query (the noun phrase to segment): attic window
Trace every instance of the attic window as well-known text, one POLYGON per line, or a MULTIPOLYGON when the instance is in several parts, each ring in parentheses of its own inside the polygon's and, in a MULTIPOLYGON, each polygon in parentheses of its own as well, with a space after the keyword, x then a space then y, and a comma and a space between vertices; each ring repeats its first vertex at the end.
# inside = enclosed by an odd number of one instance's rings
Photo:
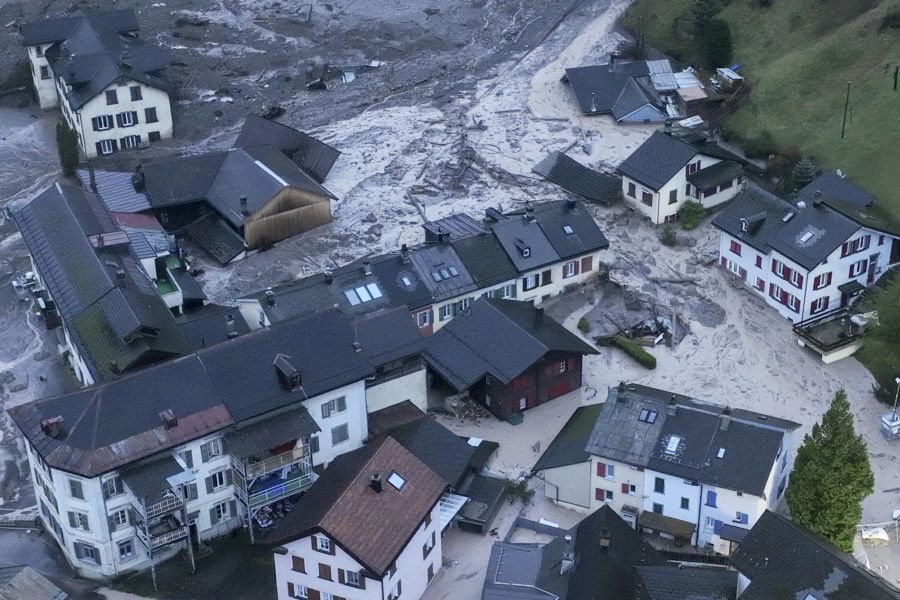
POLYGON ((383 295, 376 283, 371 283, 369 284, 350 289, 344 291, 346 297, 352 306, 356 306, 362 303, 366 303, 378 298, 381 298, 383 295))
POLYGON ((682 439, 678 436, 674 435, 669 438, 665 450, 665 454, 673 455, 675 454, 682 439))
POLYGON ((409 287, 413 284, 412 283, 408 276, 403 276, 401 279, 402 282, 405 287, 409 287))
POLYGON ((398 473, 393 470, 387 479, 389 483, 399 491, 401 490, 406 483, 406 480, 398 473))
POLYGON ((721 459, 724 458, 726 450, 725 449, 725 448, 720 447, 718 450, 717 454, 717 458, 721 459))
POLYGON ((802 243, 806 243, 812 238, 814 234, 812 232, 808 231, 802 235, 800 239, 801 244, 802 243))
POLYGON ((639 416, 639 421, 648 423, 653 424, 658 416, 658 412, 656 411, 646 409, 642 409, 639 416))
POLYGON ((782 218, 782 222, 786 223, 792 219, 795 215, 796 214, 793 211, 789 212, 782 218))
POLYGON ((563 230, 566 235, 572 235, 574 232, 573 228, 569 225, 563 225, 563 230))
POLYGON ((431 275, 435 282, 439 282, 459 275, 459 272, 455 266, 443 266, 443 264, 439 264, 434 266, 435 271, 432 271, 431 275))

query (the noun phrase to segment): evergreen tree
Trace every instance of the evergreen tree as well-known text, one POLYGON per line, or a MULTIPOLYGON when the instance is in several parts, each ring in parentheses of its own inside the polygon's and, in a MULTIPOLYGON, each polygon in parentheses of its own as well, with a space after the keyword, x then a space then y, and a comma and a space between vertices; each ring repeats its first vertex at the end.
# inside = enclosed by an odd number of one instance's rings
POLYGON ((695 37, 699 40, 704 36, 707 26, 717 13, 720 12, 724 4, 722 0, 696 0, 691 8, 691 16, 693 20, 693 29, 695 37))
POLYGON ((794 190, 799 190, 808 184, 816 177, 817 167, 815 162, 812 158, 806 157, 797 162, 792 171, 792 181, 794 190))
POLYGON ((713 69, 718 67, 727 66, 732 60, 733 49, 732 38, 729 25, 726 21, 719 19, 712 19, 706 25, 701 37, 701 48, 708 67, 713 69))
POLYGON ((74 175, 79 161, 77 134, 64 122, 59 122, 56 127, 56 136, 61 167, 65 176, 70 176, 74 175))
POLYGON ((861 501, 874 491, 874 480, 865 443, 854 430, 852 413, 844 390, 839 390, 820 423, 815 424, 811 432, 805 436, 803 444, 798 450, 786 497, 794 521, 819 534, 846 552, 851 552, 856 529, 862 514, 861 501))

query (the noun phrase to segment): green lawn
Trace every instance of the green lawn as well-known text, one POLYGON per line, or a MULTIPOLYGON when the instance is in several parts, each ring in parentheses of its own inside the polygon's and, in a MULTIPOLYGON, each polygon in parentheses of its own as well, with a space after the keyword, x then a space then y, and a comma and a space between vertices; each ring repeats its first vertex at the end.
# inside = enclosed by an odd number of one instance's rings
MULTIPOLYGON (((900 29, 880 29, 887 13, 900 12, 900 0, 773 0, 769 8, 759 8, 757 0, 731 0, 719 16, 730 23, 735 46, 734 61, 744 63, 742 73, 753 87, 750 99, 725 126, 742 138, 753 138, 763 129, 768 129, 780 147, 794 146, 826 168, 840 168, 850 178, 876 195, 896 219, 900 220, 900 196, 897 169, 900 159, 900 91, 892 91, 894 67, 900 63, 900 29), (841 140, 841 126, 847 83, 851 81, 851 115, 845 139, 841 140)), ((647 29, 649 44, 688 62, 699 64, 690 31, 689 10, 694 0, 637 0, 625 17, 625 25, 633 29, 642 10, 652 12, 647 29)))

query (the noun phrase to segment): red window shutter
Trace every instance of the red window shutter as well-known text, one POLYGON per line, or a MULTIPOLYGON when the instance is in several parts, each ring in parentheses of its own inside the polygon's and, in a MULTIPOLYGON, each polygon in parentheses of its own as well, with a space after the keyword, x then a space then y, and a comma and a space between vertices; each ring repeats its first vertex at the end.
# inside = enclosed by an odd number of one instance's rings
POLYGON ((721 264, 722 266, 727 268, 727 258, 723 257, 721 259, 721 264))
POLYGON ((780 302, 786 305, 788 301, 788 295, 786 291, 782 290, 780 296, 780 302))
POLYGON ((581 272, 586 272, 592 270, 592 257, 588 256, 581 259, 581 272))
POLYGON ((757 268, 761 268, 762 266, 762 256, 758 256, 757 255, 755 264, 757 268))
POLYGON ((850 246, 851 246, 850 242, 846 242, 842 244, 842 248, 841 257, 845 257, 850 254, 850 246))
POLYGON ((851 264, 848 270, 848 277, 854 277, 854 265, 851 264))
POLYGON ((772 272, 777 274, 777 269, 778 261, 773 259, 772 261, 771 268, 772 272))
POLYGON ((623 494, 625 494, 629 493, 629 485, 625 483, 624 482, 621 486, 621 490, 623 494))
POLYGON ((782 274, 783 279, 788 280, 790 281, 793 270, 788 267, 785 266, 783 270, 783 276, 782 274))
POLYGON ((823 310, 826 310, 828 308, 830 299, 828 296, 824 297, 823 308, 823 310))
POLYGON ((606 467, 605 463, 598 463, 597 466, 597 476, 601 477, 605 477, 606 475, 606 467))
POLYGON ((574 370, 575 368, 576 359, 573 357, 567 359, 567 370, 574 370))
POLYGON ((811 313, 815 312, 816 302, 816 300, 813 300, 810 304, 810 311, 811 313))
POLYGON ((832 274, 833 273, 829 272, 827 274, 825 286, 827 286, 831 284, 832 280, 832 274))
POLYGON ((602 489, 596 488, 595 491, 595 500, 602 501, 605 499, 604 491, 602 489))
POLYGON ((804 281, 804 276, 803 278, 802 274, 798 274, 798 276, 797 287, 802 289, 804 281))

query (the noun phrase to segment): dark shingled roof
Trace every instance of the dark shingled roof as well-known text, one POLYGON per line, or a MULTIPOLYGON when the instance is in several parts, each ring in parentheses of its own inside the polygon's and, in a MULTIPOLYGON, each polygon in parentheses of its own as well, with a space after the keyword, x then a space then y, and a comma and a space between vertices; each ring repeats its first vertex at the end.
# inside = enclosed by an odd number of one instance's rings
POLYGON ((539 459, 532 468, 533 472, 590 461, 591 454, 585 450, 586 443, 590 435, 602 407, 601 403, 579 407, 553 440, 539 459))
POLYGON ((733 180, 742 174, 743 169, 741 164, 728 160, 723 160, 707 167, 687 177, 688 181, 700 190, 705 190, 724 182, 733 180))
POLYGON ((565 597, 569 575, 560 573, 560 563, 565 546, 564 538, 558 537, 546 544, 497 542, 493 545, 486 572, 483 593, 480 600, 557 600, 565 597))
POLYGON ((737 491, 761 495, 779 452, 784 433, 800 426, 796 423, 741 409, 731 409, 728 429, 723 429, 726 407, 702 402, 666 391, 629 383, 624 393, 612 387, 586 445, 586 450, 592 454, 700 482, 737 491), (682 439, 675 454, 666 453, 665 449, 671 436, 677 436, 682 439), (643 410, 657 413, 653 423, 638 420, 643 410), (674 396, 678 410, 674 416, 667 413, 669 402, 674 396), (725 453, 719 458, 720 449, 725 453))
POLYGON ((427 222, 422 226, 426 232, 426 241, 439 241, 438 236, 441 234, 449 235, 451 240, 456 240, 466 238, 481 233, 485 231, 483 224, 465 213, 456 213, 449 216, 432 221, 427 222))
POLYGON ((713 219, 712 224, 730 235, 767 254, 773 249, 807 269, 816 267, 850 237, 860 229, 860 224, 823 203, 819 206, 809 203, 803 208, 793 205, 775 195, 754 186, 750 186, 741 192, 713 219), (742 231, 742 218, 748 222, 748 231, 742 231), (807 233, 811 234, 806 241, 802 240, 807 233), (787 214, 794 214, 785 222, 787 214))
POLYGON ((565 70, 564 80, 570 84, 581 109, 584 114, 600 114, 611 113, 618 120, 649 103, 660 113, 660 118, 664 120, 665 114, 661 109, 660 99, 649 84, 649 70, 646 61, 618 61, 612 64, 571 68, 565 70), (642 86, 638 83, 638 79, 647 81, 648 85, 642 86))
POLYGON ((664 185, 698 153, 697 149, 676 137, 660 131, 656 131, 619 166, 619 171, 625 175, 654 190, 658 190, 664 185))
POLYGON ((78 11, 71 16, 25 24, 21 28, 23 45, 54 43, 44 53, 55 75, 64 77, 73 88, 67 92, 68 100, 75 110, 79 108, 121 77, 163 90, 168 87, 162 72, 169 63, 163 52, 130 34, 139 29, 134 9, 101 12, 78 11))
POLYGON ((549 181, 558 185, 570 192, 590 200, 608 205, 614 202, 619 198, 621 191, 621 180, 617 176, 599 172, 585 166, 561 152, 554 151, 534 167, 533 171, 543 176, 549 181))
POLYGON ((584 203, 572 200, 542 203, 536 206, 534 213, 535 219, 549 242, 561 259, 572 258, 594 251, 608 248, 609 243, 591 216, 584 203), (566 227, 571 229, 572 233, 567 232, 566 227))
POLYGON ((459 315, 434 335, 428 338, 425 361, 458 391, 465 390, 488 374, 506 384, 539 361, 550 351, 596 354, 596 350, 531 304, 526 302, 481 298, 473 304, 468 314, 459 315))
POLYGON ((741 596, 741 600, 803 600, 810 595, 818 600, 898 600, 900 591, 881 578, 867 570, 855 560, 824 540, 784 517, 766 510, 732 555, 733 566, 751 582, 741 596))
POLYGON ((353 325, 337 311, 327 311, 270 328, 258 330, 233 340, 106 383, 63 395, 35 401, 10 409, 10 415, 41 456, 53 467, 89 476, 95 476, 202 436, 283 408, 297 405, 305 399, 364 379, 372 374, 374 368, 364 354, 355 350, 353 325), (280 382, 277 371, 267 360, 273 360, 279 353, 287 355, 302 374, 302 387, 288 391, 280 382), (61 416, 64 435, 58 439, 45 435, 40 426, 41 421, 61 416), (170 408, 178 420, 176 427, 166 428, 159 414, 170 408), (254 357, 254 365, 248 364, 248 357, 254 357))
POLYGON ((452 241, 452 246, 476 283, 480 287, 488 287, 512 280, 518 276, 518 272, 501 245, 495 236, 486 232, 481 234, 475 235, 452 241))
POLYGON ((188 342, 194 350, 198 350, 227 341, 235 337, 249 333, 250 329, 238 308, 214 304, 208 304, 200 308, 176 317, 176 323, 188 342), (232 318, 230 330, 235 332, 235 336, 229 336, 228 315, 232 318))
POLYGON ((810 206, 816 200, 818 192, 820 199, 831 208, 852 219, 861 225, 896 236, 900 236, 900 225, 887 211, 877 204, 874 196, 862 188, 833 171, 826 171, 820 175, 797 193, 797 200, 803 200, 810 206))
POLYGON ((297 540, 317 532, 324 532, 367 569, 369 576, 380 579, 439 500, 447 485, 441 478, 391 437, 385 437, 372 444, 337 457, 289 515, 280 520, 278 529, 269 543, 279 545, 297 540), (382 474, 382 491, 378 494, 368 484, 373 473, 382 474), (406 481, 399 491, 387 479, 395 471, 406 481))
POLYGON ((274 146, 287 156, 318 183, 324 182, 328 174, 340 155, 339 151, 309 135, 283 124, 255 115, 249 115, 245 122, 234 145, 237 147, 274 146))
POLYGON ((441 300, 459 295, 477 289, 477 285, 453 247, 448 243, 436 243, 420 246, 410 253, 410 261, 419 274, 426 287, 431 290, 433 300, 441 300))
POLYGON ((641 600, 732 600, 736 599, 738 573, 726 568, 702 567, 683 565, 638 565, 636 569, 641 582, 641 588, 644 594, 641 600))
POLYGON ((211 212, 183 228, 186 233, 195 242, 221 264, 226 264, 246 250, 246 246, 242 237, 217 214, 211 212))
POLYGON ((420 419, 388 430, 385 434, 393 438, 437 474, 453 489, 458 489, 468 472, 472 459, 476 452, 476 447, 469 445, 466 440, 452 432, 435 420, 431 415, 420 419))
POLYGON ((353 323, 363 353, 376 365, 382 365, 397 360, 420 354, 425 346, 425 340, 405 305, 387 308, 357 317, 353 323))
MULTIPOLYGON (((110 212, 115 213, 138 213, 151 209, 150 204, 145 195, 135 190, 132 180, 134 173, 130 171, 114 171, 98 169, 94 169, 94 184, 97 189, 97 194, 110 212)), ((89 168, 79 168, 76 172, 83 188, 91 190, 91 176, 89 168)))
POLYGON ((17 566, 9 566, 0 568, 0 600, 66 600, 70 596, 31 567, 26 565, 17 566))

